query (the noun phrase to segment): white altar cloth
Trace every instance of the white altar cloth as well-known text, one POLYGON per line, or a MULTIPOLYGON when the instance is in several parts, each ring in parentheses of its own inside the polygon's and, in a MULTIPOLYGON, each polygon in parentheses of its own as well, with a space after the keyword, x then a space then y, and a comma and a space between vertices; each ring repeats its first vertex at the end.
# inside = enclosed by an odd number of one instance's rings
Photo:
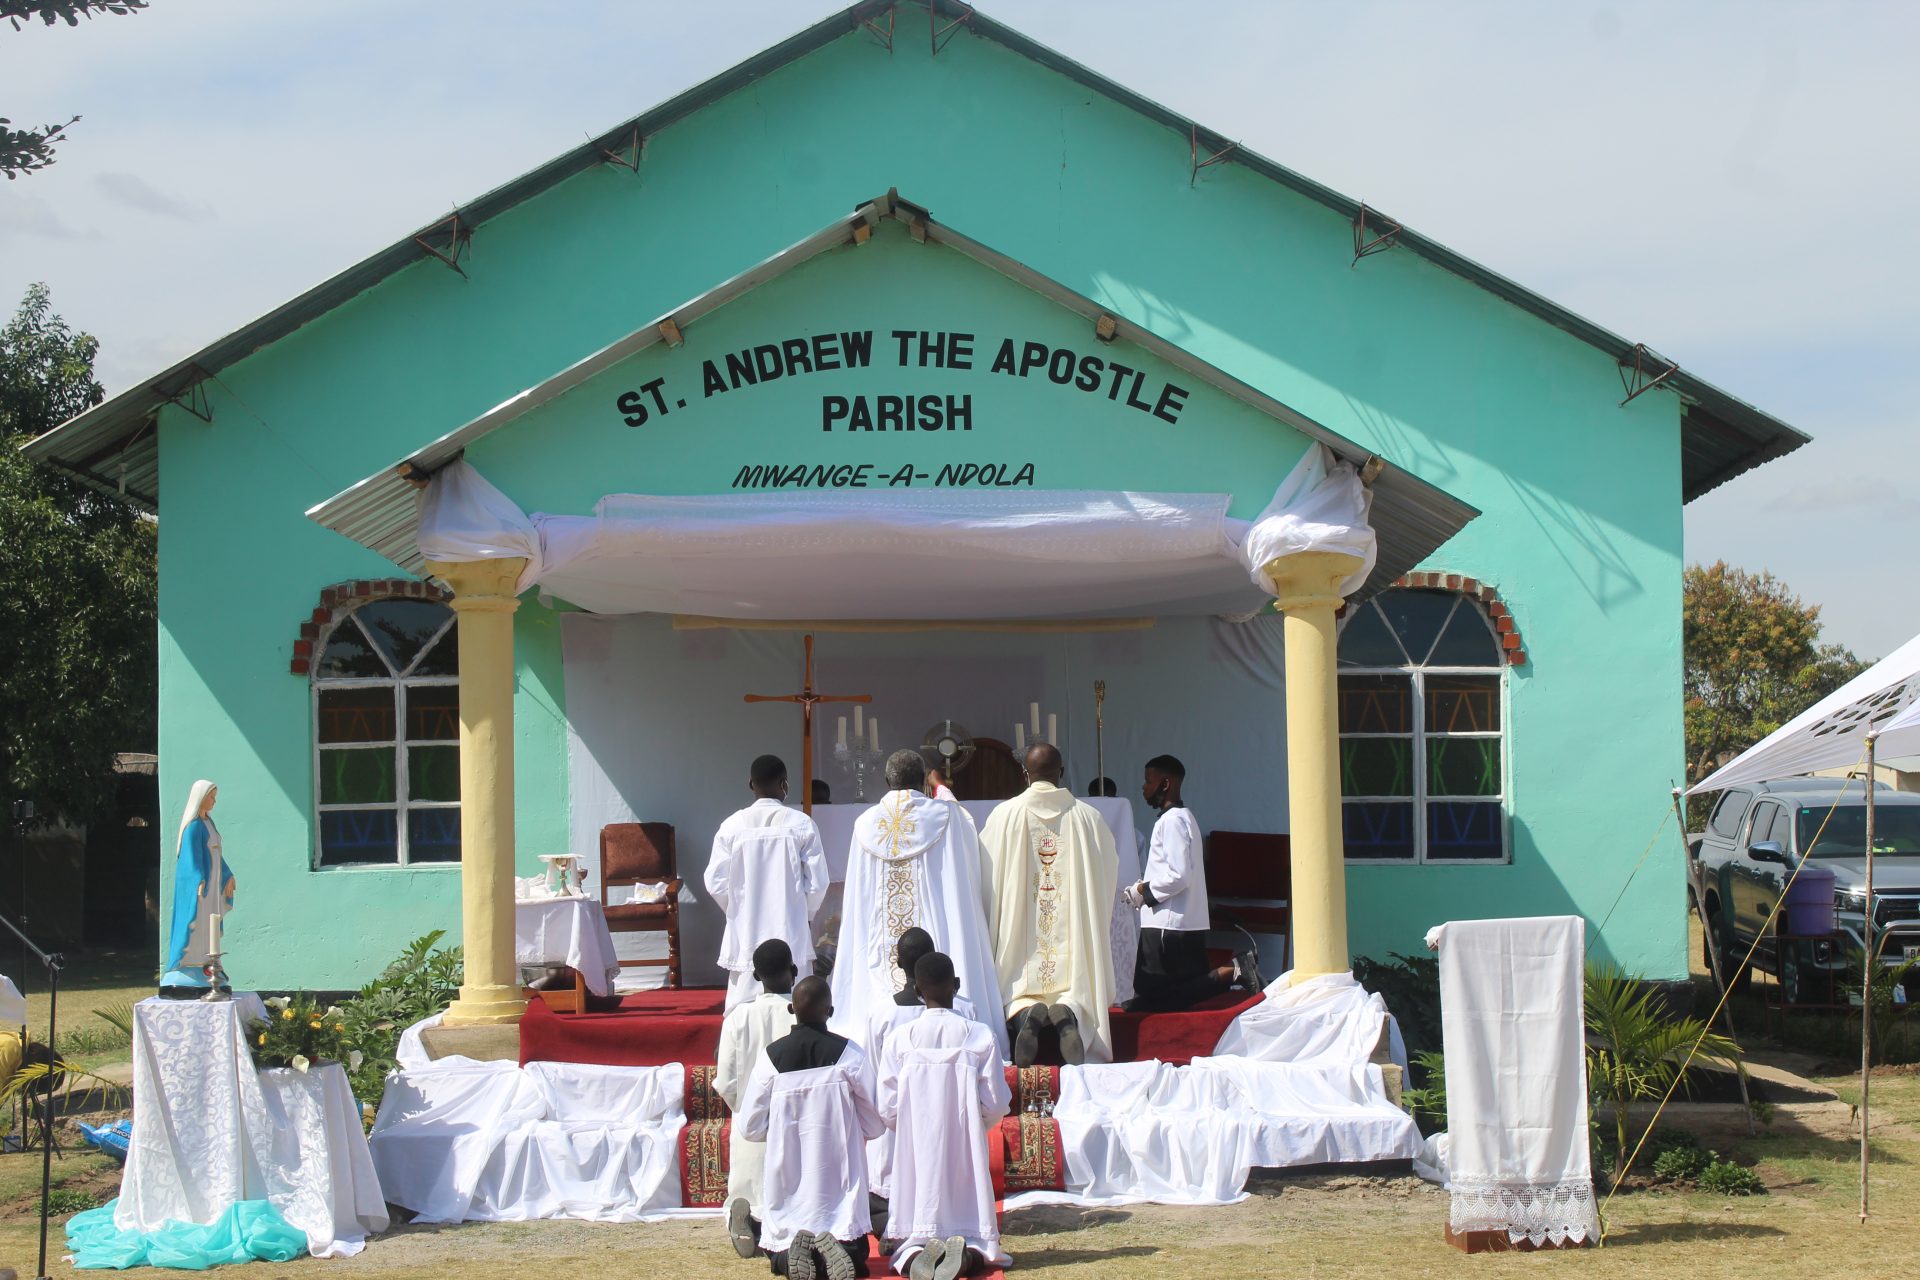
POLYGON ((597 899, 584 897, 517 900, 515 906, 515 962, 522 967, 565 964, 579 971, 593 995, 610 995, 619 967, 603 908, 597 899))
POLYGON ((678 1165, 685 1073, 683 1066, 623 1067, 547 1062, 527 1064, 443 1060, 429 1067, 390 1074, 370 1143, 388 1198, 425 1222, 506 1221, 565 1218, 605 1222, 649 1222, 682 1216, 712 1216, 716 1211, 682 1209, 678 1165))
POLYGON ((124 1230, 154 1231, 170 1220, 206 1225, 238 1201, 266 1199, 306 1238, 315 1257, 345 1257, 361 1252, 366 1236, 386 1230, 389 1220, 343 1068, 330 1063, 307 1073, 255 1071, 246 1043, 246 1022, 268 1016, 257 994, 240 993, 222 1002, 143 1000, 134 1007, 134 1126, 114 1224, 124 1230))

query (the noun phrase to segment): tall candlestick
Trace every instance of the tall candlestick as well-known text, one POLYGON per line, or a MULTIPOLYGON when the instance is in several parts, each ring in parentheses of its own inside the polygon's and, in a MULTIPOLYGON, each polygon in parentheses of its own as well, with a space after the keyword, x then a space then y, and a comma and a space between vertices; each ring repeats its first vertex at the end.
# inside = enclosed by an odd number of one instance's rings
POLYGON ((1016 723, 1015 730, 1015 741, 1016 751, 1023 754, 1026 749, 1026 725, 1016 723))
POLYGON ((1047 741, 1057 747, 1059 743, 1057 731, 1057 713, 1048 713, 1047 720, 1047 741))
POLYGON ((1040 705, 1038 701, 1032 701, 1030 705, 1030 733, 1037 738, 1040 732, 1041 723, 1040 718, 1040 705))
POLYGON ((854 734, 856 739, 864 735, 864 710, 862 705, 856 703, 854 709, 854 734))
POLYGON ((868 723, 871 734, 871 749, 877 752, 880 748, 880 731, 877 716, 869 719, 868 723))
POLYGON ((843 750, 847 747, 847 718, 841 715, 838 719, 838 747, 843 750))
POLYGON ((208 921, 208 931, 207 948, 210 955, 218 955, 221 951, 221 939, 222 915, 216 913, 209 916, 208 921))

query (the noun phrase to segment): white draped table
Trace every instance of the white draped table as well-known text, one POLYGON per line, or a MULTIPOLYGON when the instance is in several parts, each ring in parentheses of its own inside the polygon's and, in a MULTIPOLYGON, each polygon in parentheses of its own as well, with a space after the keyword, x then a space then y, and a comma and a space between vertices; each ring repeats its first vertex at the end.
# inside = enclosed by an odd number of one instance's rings
POLYGON ((269 1016, 257 994, 246 992, 220 1002, 148 998, 134 1006, 133 1132, 114 1223, 123 1230, 156 1231, 169 1221, 208 1225, 236 1202, 265 1199, 306 1238, 314 1257, 350 1256, 362 1250, 366 1236, 387 1229, 388 1215, 345 1073, 337 1063, 301 1073, 286 1069, 255 1071, 247 1044, 247 1021, 269 1016))
POLYGON ((515 906, 515 939, 516 963, 523 967, 564 964, 580 972, 593 995, 610 995, 620 968, 601 903, 593 897, 517 900, 515 906))

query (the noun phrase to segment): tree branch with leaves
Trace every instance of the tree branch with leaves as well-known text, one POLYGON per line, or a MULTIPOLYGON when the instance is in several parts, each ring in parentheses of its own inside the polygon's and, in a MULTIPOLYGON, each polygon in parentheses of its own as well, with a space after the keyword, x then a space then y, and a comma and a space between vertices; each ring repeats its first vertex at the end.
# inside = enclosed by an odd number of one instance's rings
MULTIPOLYGON (((70 27, 77 27, 82 18, 91 18, 96 14, 127 15, 146 8, 149 0, 0 0, 0 14, 16 32, 37 18, 49 28, 63 22, 70 27)), ((63 123, 46 125, 39 128, 16 129, 8 118, 0 116, 0 171, 10 180, 46 167, 54 162, 54 145, 64 140, 66 130, 79 121, 80 116, 76 114, 63 123)))

